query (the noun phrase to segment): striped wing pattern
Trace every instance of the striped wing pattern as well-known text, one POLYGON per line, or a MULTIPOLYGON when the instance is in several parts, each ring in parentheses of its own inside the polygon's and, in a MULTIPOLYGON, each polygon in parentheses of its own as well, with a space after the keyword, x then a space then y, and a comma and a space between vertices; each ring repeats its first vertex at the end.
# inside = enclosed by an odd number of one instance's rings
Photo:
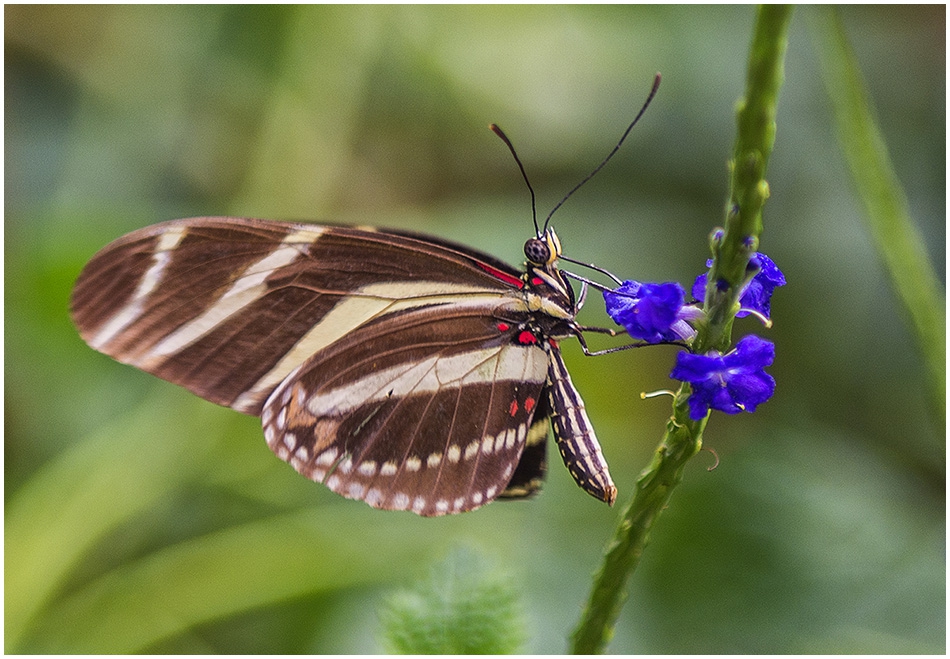
MULTIPOLYGON (((386 322, 383 335, 374 324, 359 329, 309 360, 274 391, 263 410, 264 434, 273 451, 304 475, 349 498, 361 499, 375 507, 413 511, 426 516, 475 509, 502 493, 511 480, 530 436, 539 433, 533 417, 547 380, 548 356, 536 343, 520 344, 510 333, 499 332, 494 321, 482 314, 444 318, 438 307, 410 311, 386 322)), ((546 437, 547 418, 539 421, 546 437)))
POLYGON ((295 367, 364 321, 408 307, 454 300, 465 294, 496 298, 511 292, 513 286, 476 265, 482 262, 516 279, 517 273, 488 256, 458 251, 416 238, 369 230, 233 218, 201 218, 160 224, 129 234, 106 247, 87 264, 76 284, 71 301, 73 318, 83 338, 93 347, 117 359, 185 387, 204 398, 257 416, 267 396, 295 367))
POLYGON ((525 497, 539 489, 546 468, 545 441, 551 416, 561 450, 588 452, 567 465, 579 484, 596 497, 612 502, 615 493, 580 398, 567 377, 554 339, 572 334, 573 294, 559 301, 546 282, 565 287, 547 275, 528 277, 490 256, 431 237, 365 228, 282 223, 251 219, 210 217, 166 222, 128 234, 99 251, 79 276, 71 301, 72 317, 83 338, 95 349, 186 388, 211 401, 261 418, 269 448, 301 473, 340 494, 382 508, 436 515, 472 510, 498 497, 525 497))

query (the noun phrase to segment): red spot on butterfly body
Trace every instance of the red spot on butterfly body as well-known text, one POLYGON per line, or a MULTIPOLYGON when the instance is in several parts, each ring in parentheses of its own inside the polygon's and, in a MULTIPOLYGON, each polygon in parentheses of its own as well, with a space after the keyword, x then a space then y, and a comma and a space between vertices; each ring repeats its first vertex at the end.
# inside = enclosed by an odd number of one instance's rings
POLYGON ((476 262, 479 267, 491 276, 517 288, 523 288, 524 282, 519 278, 510 274, 501 271, 487 264, 479 262, 476 262))
POLYGON ((533 277, 531 281, 532 285, 539 286, 543 284, 544 280, 539 277, 533 277))
POLYGON ((509 411, 510 415, 510 416, 514 417, 517 414, 519 407, 517 400, 513 400, 511 403, 509 411))
POLYGON ((537 343, 537 338, 530 332, 524 329, 519 335, 517 339, 520 344, 524 345, 528 345, 537 343))

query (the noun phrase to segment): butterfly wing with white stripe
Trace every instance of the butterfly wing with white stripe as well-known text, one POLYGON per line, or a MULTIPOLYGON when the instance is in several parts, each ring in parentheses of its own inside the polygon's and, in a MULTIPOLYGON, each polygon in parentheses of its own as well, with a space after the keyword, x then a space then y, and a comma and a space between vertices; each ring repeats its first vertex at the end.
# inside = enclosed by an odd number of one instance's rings
POLYGON ((77 282, 70 302, 72 317, 83 338, 95 349, 186 388, 207 400, 258 416, 265 400, 279 383, 309 357, 367 321, 404 309, 479 296, 490 299, 519 294, 519 273, 499 260, 471 249, 426 237, 350 227, 284 223, 232 217, 208 217, 166 222, 133 232, 104 247, 85 267, 77 282))
POLYGON ((291 375, 270 395, 262 414, 265 436, 273 451, 302 474, 349 498, 363 500, 377 508, 413 511, 428 516, 472 510, 500 496, 527 496, 539 487, 544 467, 544 445, 548 424, 547 378, 549 358, 541 343, 518 327, 519 316, 497 302, 439 305, 405 311, 370 322, 317 353, 291 375), (518 466, 526 445, 530 446, 525 465, 518 466))

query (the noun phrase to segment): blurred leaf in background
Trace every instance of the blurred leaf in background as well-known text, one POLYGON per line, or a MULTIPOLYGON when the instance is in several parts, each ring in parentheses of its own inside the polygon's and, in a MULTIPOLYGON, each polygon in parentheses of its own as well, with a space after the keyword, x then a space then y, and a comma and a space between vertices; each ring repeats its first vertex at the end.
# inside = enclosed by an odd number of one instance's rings
POLYGON ((523 604, 517 594, 516 580, 493 569, 481 554, 467 547, 457 547, 442 561, 434 566, 428 578, 415 584, 411 589, 397 591, 385 601, 380 611, 382 634, 387 651, 400 654, 518 654, 524 641, 523 604))
MULTIPOLYGON (((377 652, 378 606, 393 589, 413 582, 459 541, 477 548, 521 583, 531 652, 563 652, 616 513, 576 489, 566 471, 552 463, 545 491, 532 501, 494 504, 472 514, 436 519, 376 511, 305 481, 268 452, 257 421, 214 406, 87 349, 68 322, 67 299, 77 273, 96 250, 125 232, 165 219, 210 214, 327 220, 409 228, 457 240, 517 263, 531 227, 527 193, 508 152, 485 126, 496 121, 516 143, 545 211, 600 161, 637 110, 656 70, 665 76, 659 95, 621 153, 554 217, 567 254, 636 279, 692 281, 707 257, 707 233, 720 219, 753 7, 555 7, 9 6, 5 8, 5 586, 5 650, 25 652, 377 652)), ((867 233, 840 154, 805 19, 796 14, 791 33, 762 247, 782 267, 790 282, 773 301, 776 396, 753 417, 721 418, 705 434, 722 463, 708 474, 698 457, 653 536, 610 650, 641 653, 944 652, 945 648, 945 429, 933 426, 921 389, 925 374, 867 233)), ((939 272, 945 271, 945 10, 942 6, 849 7, 841 11, 914 218, 939 272)), ((569 344, 564 350, 625 500, 659 436, 669 408, 636 398, 636 391, 664 388, 673 353, 662 348, 589 359, 569 344)), ((581 318, 588 325, 608 322, 592 299, 581 318)))

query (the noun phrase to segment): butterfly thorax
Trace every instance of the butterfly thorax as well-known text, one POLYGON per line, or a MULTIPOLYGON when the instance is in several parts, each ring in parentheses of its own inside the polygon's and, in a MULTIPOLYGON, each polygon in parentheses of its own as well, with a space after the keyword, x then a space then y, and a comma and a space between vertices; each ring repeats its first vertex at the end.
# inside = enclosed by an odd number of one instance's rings
POLYGON ((571 321, 575 318, 577 311, 573 290, 556 267, 549 266, 541 267, 529 265, 528 269, 525 274, 524 301, 530 311, 558 319, 571 321))

